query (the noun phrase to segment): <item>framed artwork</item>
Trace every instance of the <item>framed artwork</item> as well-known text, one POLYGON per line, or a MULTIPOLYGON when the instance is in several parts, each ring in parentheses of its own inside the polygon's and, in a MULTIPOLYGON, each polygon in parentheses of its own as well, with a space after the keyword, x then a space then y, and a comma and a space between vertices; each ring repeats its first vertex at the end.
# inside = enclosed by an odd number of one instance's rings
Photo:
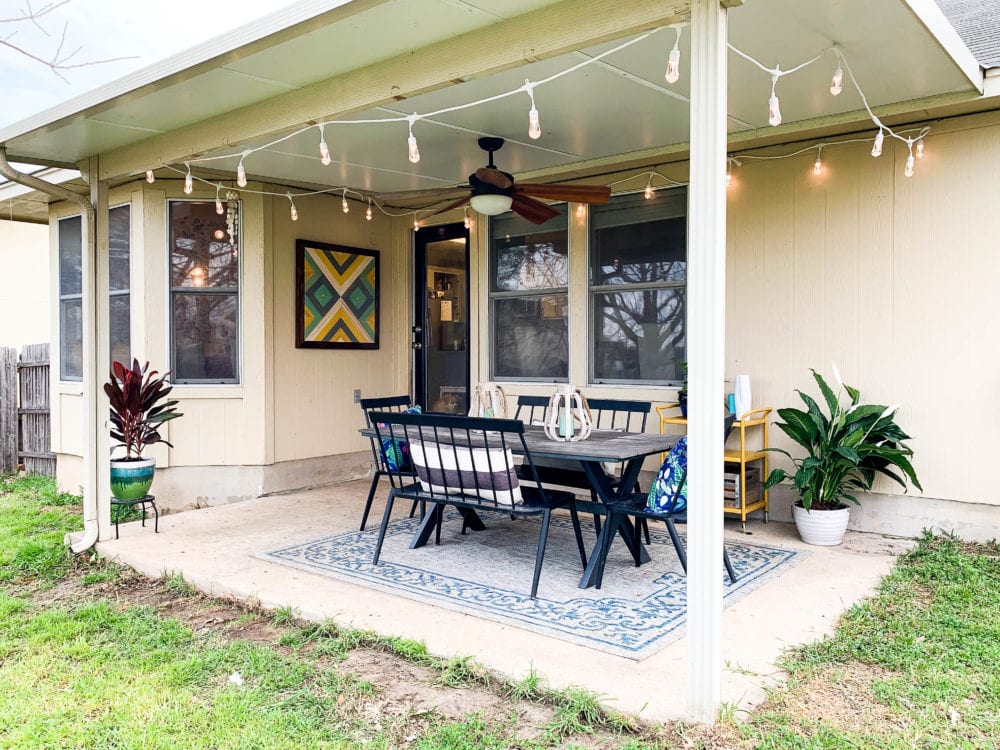
POLYGON ((379 345, 379 302, 378 293, 380 252, 299 239, 296 243, 295 273, 296 295, 296 348, 377 349, 379 345))

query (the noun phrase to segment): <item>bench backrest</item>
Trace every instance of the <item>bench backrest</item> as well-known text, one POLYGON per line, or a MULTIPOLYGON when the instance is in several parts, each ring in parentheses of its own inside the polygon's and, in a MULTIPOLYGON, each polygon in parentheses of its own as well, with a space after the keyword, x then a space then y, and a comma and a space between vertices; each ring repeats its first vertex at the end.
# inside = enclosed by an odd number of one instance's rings
POLYGON ((532 396, 522 395, 517 397, 517 407, 515 413, 515 418, 522 421, 527 424, 531 424, 537 421, 544 421, 550 401, 550 396, 532 396))
POLYGON ((618 429, 628 432, 645 432, 647 419, 652 407, 651 402, 645 401, 606 399, 600 398, 592 399, 588 398, 587 402, 593 418, 595 429, 618 429))
POLYGON ((518 420, 431 414, 406 414, 390 412, 373 412, 370 416, 379 440, 404 446, 413 467, 407 472, 400 470, 388 472, 395 488, 412 487, 415 472, 422 493, 431 498, 447 499, 461 496, 473 502, 501 507, 512 507, 522 502, 521 484, 528 481, 542 493, 541 486, 524 438, 524 424, 518 420), (522 463, 529 468, 528 479, 518 479, 517 468, 522 463), (524 457, 519 462, 514 454, 524 457))
MULTIPOLYGON (((410 395, 399 395, 396 396, 360 399, 359 403, 364 415, 366 428, 372 428, 371 413, 376 411, 381 412, 391 412, 398 413, 404 411, 412 406, 410 395)), ((374 438, 370 438, 370 445, 376 466, 383 472, 387 472, 387 457, 385 451, 380 449, 380 442, 374 438)))

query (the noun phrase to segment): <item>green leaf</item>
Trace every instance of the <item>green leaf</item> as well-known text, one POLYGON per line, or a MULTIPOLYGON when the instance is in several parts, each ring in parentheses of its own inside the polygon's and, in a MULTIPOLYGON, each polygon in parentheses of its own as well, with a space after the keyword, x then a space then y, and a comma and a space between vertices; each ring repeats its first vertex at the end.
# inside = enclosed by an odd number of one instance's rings
POLYGON ((857 452, 852 448, 846 445, 840 445, 835 448, 833 452, 836 454, 841 456, 852 463, 853 465, 857 465, 861 459, 857 452))
POLYGON ((839 403, 837 397, 820 374, 812 369, 813 376, 817 383, 830 411, 831 417, 836 414, 839 408, 839 403))

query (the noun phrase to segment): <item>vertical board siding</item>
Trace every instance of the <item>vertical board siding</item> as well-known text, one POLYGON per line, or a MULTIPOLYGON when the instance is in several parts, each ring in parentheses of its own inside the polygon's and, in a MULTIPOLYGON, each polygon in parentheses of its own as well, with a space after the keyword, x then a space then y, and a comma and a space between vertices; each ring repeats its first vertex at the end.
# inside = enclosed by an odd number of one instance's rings
MULTIPOLYGON (((900 405, 899 422, 912 435, 916 469, 925 490, 911 495, 1000 505, 1000 493, 994 491, 987 452, 993 441, 991 417, 1000 412, 1000 360, 995 343, 998 312, 995 301, 1000 269, 1000 126, 991 125, 932 136, 912 178, 903 176, 906 145, 888 140, 882 157, 871 158, 869 144, 825 148, 823 175, 812 174, 813 154, 770 162, 746 160, 736 170, 730 202, 727 321, 727 377, 742 371, 751 375, 755 403, 776 407, 800 405, 795 388, 817 395, 809 368, 831 377, 831 361, 836 361, 845 381, 860 388, 866 401, 900 405)), ((897 485, 887 481, 875 485, 878 492, 900 493, 897 485)), ((790 449, 788 440, 776 429, 771 444, 790 449)))

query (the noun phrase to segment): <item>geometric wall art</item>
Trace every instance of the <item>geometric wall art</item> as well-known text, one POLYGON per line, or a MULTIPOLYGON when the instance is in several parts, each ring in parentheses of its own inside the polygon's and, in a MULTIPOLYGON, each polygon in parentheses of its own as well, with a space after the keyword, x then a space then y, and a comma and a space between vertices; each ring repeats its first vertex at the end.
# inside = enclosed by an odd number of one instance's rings
POLYGON ((379 252, 304 240, 296 240, 296 348, 335 348, 378 349, 379 307, 378 291, 379 271, 379 252))

